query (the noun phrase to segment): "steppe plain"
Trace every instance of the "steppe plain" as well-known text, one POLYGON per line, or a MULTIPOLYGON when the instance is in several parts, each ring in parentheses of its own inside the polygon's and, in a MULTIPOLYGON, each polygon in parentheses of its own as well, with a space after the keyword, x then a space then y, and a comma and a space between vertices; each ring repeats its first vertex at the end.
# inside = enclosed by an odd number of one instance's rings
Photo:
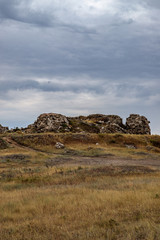
POLYGON ((26 134, 19 132, 14 133, 6 133, 0 135, 0 240, 79 240, 89 239, 114 240, 160 240, 160 136, 154 135, 108 134, 55 133, 32 134, 26 134), (64 148, 57 150, 55 146, 56 142, 60 142, 64 144, 64 148))

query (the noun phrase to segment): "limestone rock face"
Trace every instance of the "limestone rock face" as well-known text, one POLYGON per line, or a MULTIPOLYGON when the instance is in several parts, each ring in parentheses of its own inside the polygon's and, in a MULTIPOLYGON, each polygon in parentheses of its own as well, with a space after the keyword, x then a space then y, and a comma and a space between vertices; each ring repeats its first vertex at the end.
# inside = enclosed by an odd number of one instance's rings
POLYGON ((131 114, 126 120, 126 128, 128 133, 133 134, 151 134, 151 132, 149 124, 150 123, 147 119, 146 117, 138 115, 139 114, 131 114))
POLYGON ((126 123, 127 124, 123 124, 122 118, 116 115, 112 115, 94 114, 87 116, 71 117, 67 117, 63 115, 54 113, 49 113, 47 114, 45 113, 40 115, 34 123, 34 124, 28 126, 28 127, 25 132, 53 132, 57 133, 61 132, 84 133, 119 133, 142 134, 149 134, 151 133, 149 125, 149 122, 146 117, 138 115, 139 114, 132 114, 127 118, 126 123))
POLYGON ((0 134, 7 132, 9 130, 8 127, 3 127, 0 123, 0 134))
POLYGON ((64 115, 53 113, 47 113, 49 114, 43 113, 45 114, 41 114, 34 123, 34 124, 29 127, 33 129, 34 129, 35 132, 65 132, 70 131, 69 124, 68 120, 67 119, 64 115))

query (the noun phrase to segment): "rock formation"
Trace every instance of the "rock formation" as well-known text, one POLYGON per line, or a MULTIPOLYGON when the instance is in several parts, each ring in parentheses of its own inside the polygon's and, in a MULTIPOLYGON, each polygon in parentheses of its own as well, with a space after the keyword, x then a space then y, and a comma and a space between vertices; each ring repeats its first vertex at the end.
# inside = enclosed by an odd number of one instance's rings
POLYGON ((53 113, 47 113, 49 114, 43 113, 45 114, 41 114, 34 123, 35 124, 29 125, 29 129, 31 129, 31 131, 40 133, 41 132, 66 132, 70 131, 69 123, 67 119, 64 115, 53 113))
POLYGON ((146 117, 138 115, 139 114, 131 114, 126 120, 126 128, 128 133, 133 134, 151 134, 151 131, 149 125, 150 122, 148 121, 146 117))
POLYGON ((0 134, 4 133, 8 131, 8 127, 3 127, 0 123, 0 134))
POLYGON ((67 117, 63 115, 59 114, 51 113, 46 114, 45 112, 45 114, 41 114, 34 123, 34 124, 27 126, 29 127, 25 130, 28 132, 57 132, 55 133, 63 132, 84 133, 84 132, 89 133, 117 133, 140 134, 149 134, 151 133, 149 125, 149 122, 146 117, 138 115, 139 114, 132 114, 127 118, 126 123, 127 124, 123 124, 122 118, 116 115, 112 115, 94 114, 87 116, 71 117, 67 117))

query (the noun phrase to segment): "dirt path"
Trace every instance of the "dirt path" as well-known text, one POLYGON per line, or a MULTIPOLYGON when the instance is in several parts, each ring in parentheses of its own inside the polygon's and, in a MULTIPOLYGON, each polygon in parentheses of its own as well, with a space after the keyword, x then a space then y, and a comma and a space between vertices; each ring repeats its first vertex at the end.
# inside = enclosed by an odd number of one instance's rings
POLYGON ((155 167, 159 169, 160 169, 160 159, 138 159, 126 158, 110 157, 88 157, 72 156, 64 157, 59 156, 59 157, 51 159, 48 159, 48 166, 65 165, 77 165, 82 166, 80 165, 97 166, 146 166, 155 167))
MULTIPOLYGON (((7 142, 8 143, 10 147, 15 148, 23 149, 34 152, 47 153, 45 152, 40 150, 34 149, 30 147, 29 147, 19 144, 10 137, 3 137, 3 140, 7 142)), ((49 154, 48 152, 47 154, 49 154)))
POLYGON ((10 137, 3 137, 3 141, 4 140, 8 143, 10 147, 28 150, 33 152, 47 154, 48 156, 48 163, 50 166, 63 165, 87 165, 92 166, 90 165, 101 166, 149 166, 156 167, 160 169, 160 158, 156 157, 156 158, 149 157, 149 158, 144 156, 140 159, 133 159, 132 157, 128 158, 123 158, 115 156, 95 157, 87 157, 68 155, 55 153, 51 153, 25 146, 19 144, 10 137), (56 158, 55 155, 60 155, 56 158))

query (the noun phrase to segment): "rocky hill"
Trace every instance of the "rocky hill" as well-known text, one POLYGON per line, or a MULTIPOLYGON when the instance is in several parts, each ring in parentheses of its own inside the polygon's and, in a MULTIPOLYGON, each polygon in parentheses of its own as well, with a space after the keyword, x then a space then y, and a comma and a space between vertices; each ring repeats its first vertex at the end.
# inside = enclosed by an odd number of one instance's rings
POLYGON ((67 117, 63 115, 54 113, 45 113, 40 115, 34 123, 28 126, 25 130, 25 132, 32 133, 57 132, 56 133, 64 132, 83 133, 85 132, 90 133, 115 133, 138 134, 151 134, 150 125, 149 127, 149 122, 146 117, 138 115, 139 114, 132 114, 126 119, 126 123, 124 125, 122 119, 122 118, 116 115, 112 115, 94 114, 87 116, 71 117, 67 117))

